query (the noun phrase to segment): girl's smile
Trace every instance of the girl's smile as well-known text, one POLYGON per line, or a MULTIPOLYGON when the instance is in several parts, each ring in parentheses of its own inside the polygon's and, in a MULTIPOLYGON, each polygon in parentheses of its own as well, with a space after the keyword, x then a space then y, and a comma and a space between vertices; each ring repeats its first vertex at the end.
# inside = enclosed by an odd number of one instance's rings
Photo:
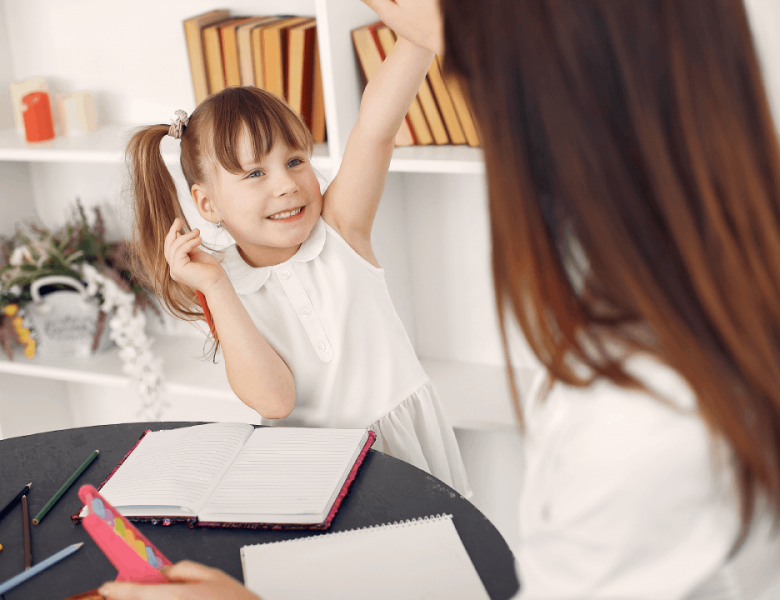
POLYGON ((270 216, 267 218, 276 222, 281 223, 296 221, 302 218, 305 210, 305 206, 303 206, 287 211, 280 212, 270 216))

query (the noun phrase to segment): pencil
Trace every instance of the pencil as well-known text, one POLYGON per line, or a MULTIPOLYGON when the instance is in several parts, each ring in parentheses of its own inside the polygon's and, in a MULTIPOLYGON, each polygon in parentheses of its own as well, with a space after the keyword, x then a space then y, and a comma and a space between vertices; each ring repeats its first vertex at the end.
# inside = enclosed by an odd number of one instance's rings
POLYGON ((30 527, 30 523, 28 507, 27 496, 23 495, 21 499, 23 526, 24 554, 24 567, 26 571, 32 566, 31 549, 30 527))
POLYGON ((22 572, 0 584, 0 595, 5 593, 16 586, 56 563, 78 550, 84 543, 77 543, 69 546, 34 566, 28 570, 22 572))
POLYGON ((32 521, 32 525, 38 525, 43 518, 58 500, 97 457, 99 453, 99 450, 95 450, 68 479, 60 488, 35 517, 32 521))
POLYGON ((22 496, 29 493, 32 483, 32 481, 26 485, 22 489, 0 512, 0 519, 6 516, 16 504, 20 501, 22 496))

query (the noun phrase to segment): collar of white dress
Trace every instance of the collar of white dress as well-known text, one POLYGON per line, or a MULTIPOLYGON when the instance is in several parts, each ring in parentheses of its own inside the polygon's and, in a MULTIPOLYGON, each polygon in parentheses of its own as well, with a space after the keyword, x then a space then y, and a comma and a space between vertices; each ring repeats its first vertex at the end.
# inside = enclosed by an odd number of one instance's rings
MULTIPOLYGON (((246 263, 239 253, 237 246, 233 244, 214 256, 220 261, 237 293, 242 294, 251 294, 263 287, 272 272, 278 265, 263 267, 253 267, 246 263)), ((315 224, 310 235, 301 245, 297 252, 288 260, 292 262, 307 262, 317 257, 321 252, 325 242, 326 230, 321 216, 315 224)))

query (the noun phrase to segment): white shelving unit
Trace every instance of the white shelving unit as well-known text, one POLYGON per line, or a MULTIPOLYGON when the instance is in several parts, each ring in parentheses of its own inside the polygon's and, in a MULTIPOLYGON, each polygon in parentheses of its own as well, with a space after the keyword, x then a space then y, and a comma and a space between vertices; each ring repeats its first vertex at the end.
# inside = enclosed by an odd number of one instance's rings
MULTIPOLYGON (((228 8, 233 15, 293 14, 317 17, 328 140, 315 148, 314 166, 326 186, 339 166, 348 135, 357 117, 363 86, 349 31, 376 20, 375 14, 358 0, 230 0, 222 5, 206 0, 112 2, 81 0, 77 3, 49 0, 0 0, 0 234, 11 234, 16 221, 35 214, 51 227, 63 222, 75 200, 105 209, 109 235, 119 238, 131 232, 123 149, 131 127, 171 121, 177 108, 191 112, 195 108, 182 20, 215 8, 228 8), (14 128, 7 83, 33 76, 46 77, 51 94, 89 89, 96 99, 99 130, 38 145, 28 145, 14 128)), ((475 491, 474 501, 511 539, 515 509, 509 497, 505 518, 490 504, 507 476, 502 467, 487 480, 485 474, 498 464, 506 464, 515 478, 519 476, 515 418, 508 394, 490 276, 490 250, 482 150, 463 146, 397 148, 395 152, 373 235, 376 255, 383 267, 396 308, 464 443, 464 454, 475 491), (500 437, 503 451, 490 451, 492 442, 500 437)), ((0 436, 18 435, 40 430, 132 420, 138 403, 114 351, 82 362, 50 363, 17 355, 12 362, 0 354, 0 436), (32 420, 21 405, 38 407, 32 420)), ((212 364, 202 358, 202 338, 193 337, 190 329, 170 325, 156 337, 155 351, 164 359, 168 409, 163 419, 259 421, 230 391, 222 363, 212 364)), ((178 141, 165 139, 162 154, 176 180, 191 225, 201 227, 207 239, 212 231, 194 213, 178 163, 178 141)), ((528 393, 538 372, 519 335, 512 337, 521 390, 528 393)))

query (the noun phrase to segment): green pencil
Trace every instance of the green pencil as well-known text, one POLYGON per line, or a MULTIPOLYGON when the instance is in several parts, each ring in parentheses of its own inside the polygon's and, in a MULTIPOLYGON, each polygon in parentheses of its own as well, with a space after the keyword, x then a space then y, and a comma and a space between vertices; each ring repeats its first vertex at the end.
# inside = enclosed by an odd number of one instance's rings
POLYGON ((99 453, 99 450, 95 450, 68 479, 60 488, 35 517, 32 521, 33 525, 37 525, 53 506, 75 481, 89 466, 97 457, 99 453))

